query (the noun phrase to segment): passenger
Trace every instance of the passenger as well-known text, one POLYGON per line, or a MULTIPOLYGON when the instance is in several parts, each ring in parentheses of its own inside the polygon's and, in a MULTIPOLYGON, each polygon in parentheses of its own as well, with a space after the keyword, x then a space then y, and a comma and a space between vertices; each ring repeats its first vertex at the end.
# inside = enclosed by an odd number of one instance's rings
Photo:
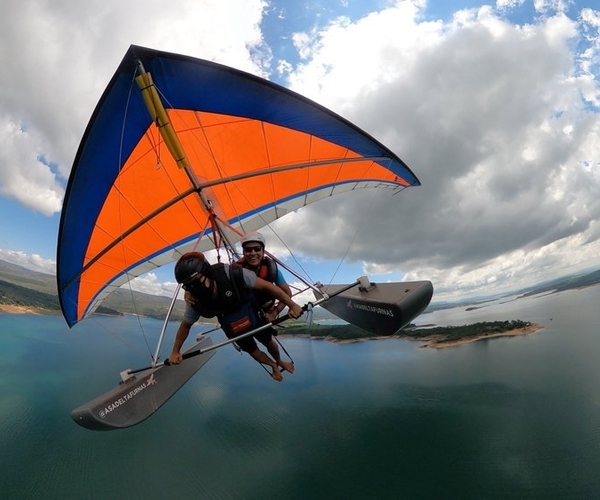
MULTIPOLYGON (((280 288, 290 297, 293 295, 289 285, 285 280, 275 261, 269 257, 265 255, 265 237, 260 233, 255 231, 246 234, 241 238, 241 243, 243 251, 243 257, 236 262, 241 266, 252 271, 259 277, 274 284, 280 288)), ((286 305, 280 301, 275 304, 272 298, 268 296, 266 297, 258 297, 259 303, 261 307, 263 316, 266 322, 271 322, 277 318, 286 305)))
MULTIPOLYGON (((178 261, 175 267, 175 278, 190 295, 190 300, 186 302, 186 310, 177 332, 169 362, 178 365, 182 360, 181 349, 188 336, 192 325, 201 317, 216 317, 228 338, 234 338, 255 328, 261 324, 254 302, 253 294, 267 295, 289 307, 290 318, 299 318, 303 313, 302 308, 277 286, 259 277, 254 273, 239 266, 231 266, 224 264, 210 265, 201 252, 190 252, 183 255, 178 261)), ((247 352, 258 362, 272 368, 272 379, 278 381, 284 380, 280 368, 293 372, 294 368, 293 363, 281 360, 278 346, 272 335, 272 328, 258 332, 252 336, 241 339, 235 342, 243 351, 247 352), (258 348, 254 336, 266 347, 271 357, 258 348)))

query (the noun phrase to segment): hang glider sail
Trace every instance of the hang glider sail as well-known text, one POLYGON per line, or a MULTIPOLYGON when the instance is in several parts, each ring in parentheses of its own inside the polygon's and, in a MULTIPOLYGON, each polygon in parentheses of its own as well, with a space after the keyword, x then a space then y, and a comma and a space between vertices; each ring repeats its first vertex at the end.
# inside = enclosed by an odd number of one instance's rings
MULTIPOLYGON (((71 326, 90 314, 109 293, 133 278, 176 259, 183 252, 190 249, 207 225, 207 214, 198 195, 205 196, 221 219, 246 231, 259 228, 288 213, 320 199, 349 190, 370 187, 400 189, 420 184, 417 178, 398 156, 348 121, 300 95, 261 78, 208 61, 131 46, 96 107, 79 146, 69 180, 60 223, 57 262, 59 297, 65 318, 71 326)), ((197 248, 201 251, 213 248, 210 229, 197 248)))
MULTIPOLYGON (((421 184, 415 175, 397 155, 350 122, 302 96, 267 80, 212 62, 131 45, 99 101, 82 138, 69 179, 60 222, 57 255, 57 281, 62 312, 70 327, 92 313, 110 293, 134 278, 173 261, 189 250, 207 251, 222 246, 232 247, 244 232, 258 229, 289 213, 321 199, 352 190, 367 188, 400 190, 421 184)), ((314 288, 317 298, 324 301, 335 295, 330 311, 373 332, 382 331, 378 310, 396 317, 385 325, 386 333, 393 333, 426 308, 433 290, 429 281, 412 285, 361 287, 358 295, 344 296, 345 288, 314 288)), ((126 397, 141 379, 123 380, 124 385, 74 411, 73 417, 79 424, 93 428, 118 428, 136 424, 158 409, 213 353, 183 369, 169 370, 155 364, 144 376, 153 382, 159 379, 170 387, 165 393, 150 384, 148 389, 133 391, 145 400, 120 409, 111 420, 101 416, 113 399, 126 397)))

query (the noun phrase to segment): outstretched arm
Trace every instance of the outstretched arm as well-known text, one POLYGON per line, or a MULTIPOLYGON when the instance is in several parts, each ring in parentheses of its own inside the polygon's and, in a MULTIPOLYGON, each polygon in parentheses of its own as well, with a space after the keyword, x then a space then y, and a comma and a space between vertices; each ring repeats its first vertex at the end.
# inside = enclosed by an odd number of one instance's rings
MULTIPOLYGON (((281 283, 277 285, 280 289, 290 297, 292 297, 292 292, 290 287, 288 283, 284 281, 284 282, 281 283)), ((277 305, 276 306, 276 311, 277 315, 284 309, 285 305, 282 301, 278 301, 277 305)))
POLYGON ((299 317, 303 314, 302 308, 292 300, 290 296, 285 293, 282 289, 267 281, 260 278, 256 278, 255 289, 259 291, 262 291, 267 293, 289 307, 289 316, 295 319, 299 317))
POLYGON ((182 362, 181 348, 188 336, 192 325, 184 321, 182 321, 179 326, 173 346, 171 355, 169 357, 169 362, 172 364, 178 364, 182 362))
MULTIPOLYGON (((286 306, 284 302, 280 301, 275 301, 275 304, 270 308, 264 312, 264 317, 269 323, 275 320, 286 306)), ((289 297, 292 297, 292 292, 290 286, 285 282, 275 285, 285 292, 289 297)))

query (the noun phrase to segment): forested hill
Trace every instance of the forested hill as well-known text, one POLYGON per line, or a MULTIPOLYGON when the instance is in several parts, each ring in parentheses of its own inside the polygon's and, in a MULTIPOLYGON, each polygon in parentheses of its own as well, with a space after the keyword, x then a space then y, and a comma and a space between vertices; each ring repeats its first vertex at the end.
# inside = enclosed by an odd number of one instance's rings
MULTIPOLYGON (((39 309, 42 313, 60 314, 60 307, 57 290, 56 279, 54 275, 32 271, 20 266, 0 260, 0 305, 39 309)), ((150 295, 121 288, 109 296, 97 311, 98 313, 115 315, 127 313, 159 318, 163 319, 170 305, 171 299, 167 297, 150 295)), ((179 300, 171 319, 178 320, 183 317, 184 303, 179 300)))
POLYGON ((14 284, 6 281, 0 280, 0 304, 5 305, 13 306, 37 308, 53 312, 59 313, 60 311, 58 296, 55 294, 46 293, 14 284))
POLYGON ((13 264, 0 260, 0 280, 12 284, 31 290, 53 295, 57 296, 57 288, 55 275, 33 271, 18 265, 13 264))
MULTIPOLYGON (((546 281, 520 290, 516 292, 511 292, 510 295, 515 295, 519 297, 525 297, 545 293, 554 293, 597 285, 600 284, 600 270, 594 270, 566 276, 546 281)), ((427 310, 431 311, 456 307, 481 306, 500 297, 496 296, 492 298, 483 298, 476 301, 469 299, 464 301, 446 302, 437 302, 430 304, 427 310)))
MULTIPOLYGON (((23 267, 0 260, 0 305, 6 305, 37 308, 52 312, 60 310, 57 291, 56 279, 55 275, 32 271, 23 267)), ((103 302, 103 308, 98 311, 107 314, 131 313, 159 318, 164 318, 170 304, 170 297, 151 295, 120 288, 103 302)), ((519 291, 522 296, 561 291, 600 284, 600 270, 596 270, 554 279, 519 291)), ((451 303, 433 303, 428 307, 428 311, 453 307, 473 305, 473 300, 463 302, 459 301, 451 303)), ((172 319, 177 320, 182 318, 184 304, 182 300, 178 300, 172 319)))
POLYGON ((546 292, 556 292, 596 285, 600 283, 600 270, 572 275, 560 278, 535 286, 523 293, 523 296, 528 296, 546 292))

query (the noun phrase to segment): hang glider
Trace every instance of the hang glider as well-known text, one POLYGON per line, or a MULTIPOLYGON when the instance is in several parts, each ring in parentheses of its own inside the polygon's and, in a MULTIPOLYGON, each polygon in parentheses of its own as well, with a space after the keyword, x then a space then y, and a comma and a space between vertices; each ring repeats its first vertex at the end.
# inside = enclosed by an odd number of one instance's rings
MULTIPOLYGON (((93 311, 106 295, 133 278, 171 261, 194 245, 207 223, 207 214, 201 203, 199 192, 211 202, 216 214, 233 226, 252 231, 310 203, 341 192, 368 187, 403 189, 420 183, 404 162, 380 143, 344 119, 301 96, 266 80, 208 61, 132 46, 127 52, 95 110, 81 142, 69 180, 60 222, 57 267, 61 306, 66 319, 71 326, 93 311), (154 109, 157 99, 163 103, 162 117, 148 111, 146 100, 154 109), (158 129, 163 128, 178 140, 174 147, 158 129)), ((214 248, 209 230, 197 248, 201 251, 214 248)))
MULTIPOLYGON (((313 202, 344 192, 366 188, 400 190, 421 184, 412 171, 396 154, 350 122, 302 96, 267 80, 212 62, 131 45, 99 101, 80 142, 69 180, 60 221, 57 254, 57 281, 62 312, 70 327, 91 314, 110 293, 134 278, 173 261, 189 250, 207 251, 222 246, 233 247, 243 232, 258 229, 313 202)), ((430 282, 420 282, 412 296, 418 305, 402 309, 401 304, 407 302, 405 284, 377 296, 376 302, 398 304, 400 315, 387 327, 395 331, 426 308, 433 291, 430 282)), ((348 317, 368 325, 377 324, 377 318, 364 322, 364 318, 380 306, 357 307, 348 317)), ((338 294, 338 314, 343 317, 343 294, 338 294)), ((326 302, 329 292, 322 288, 315 293, 326 302)))

